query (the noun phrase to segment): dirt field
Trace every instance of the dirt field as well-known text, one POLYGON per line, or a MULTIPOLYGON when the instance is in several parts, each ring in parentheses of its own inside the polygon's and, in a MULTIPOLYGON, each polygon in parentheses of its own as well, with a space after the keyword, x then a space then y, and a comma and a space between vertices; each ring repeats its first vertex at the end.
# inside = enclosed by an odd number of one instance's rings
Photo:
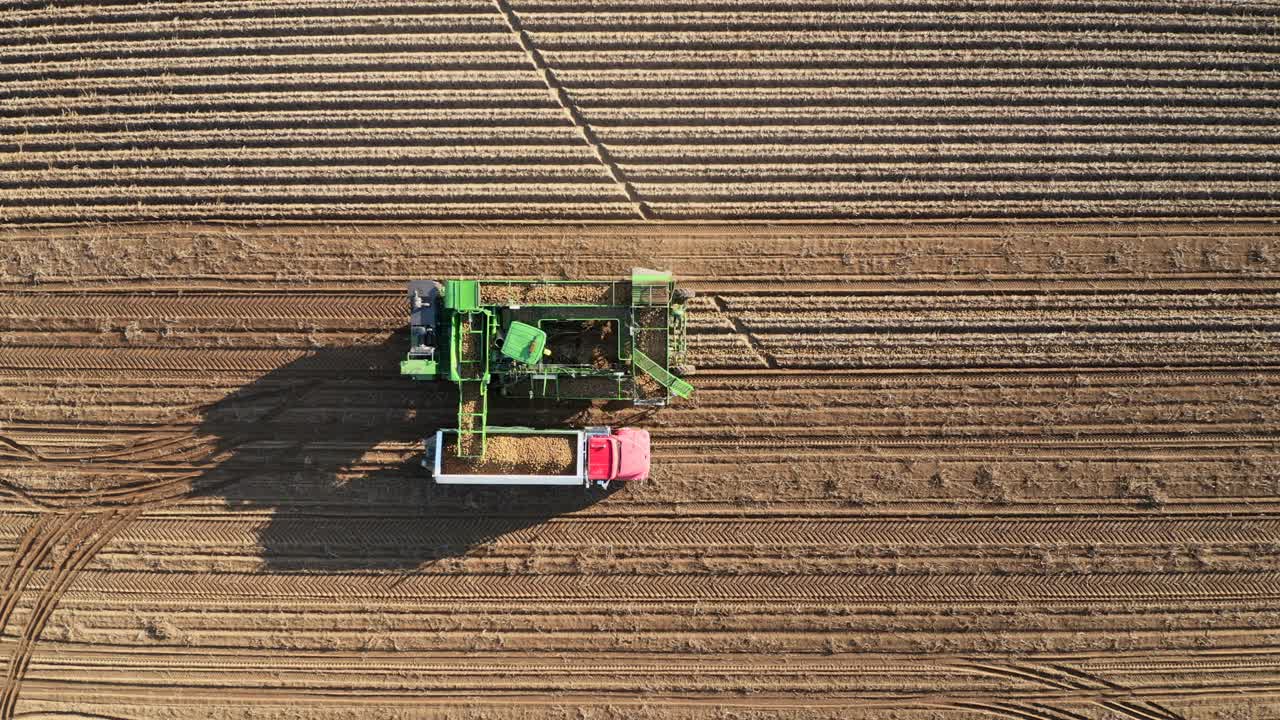
MULTIPOLYGON (((4 680, 0 717, 217 718, 265 717, 630 718, 1005 718, 1020 720, 1249 720, 1280 717, 1280 226, 1269 223, 802 226, 131 226, 0 230, 0 618, 4 680), (654 413, 540 406, 534 420, 630 423, 652 431, 654 478, 600 498, 580 493, 431 489, 415 464, 423 434, 454 419, 454 390, 400 380, 395 367, 406 346, 404 281, 425 273, 610 278, 635 265, 673 268, 699 295, 691 304, 690 360, 700 368, 695 397, 654 413)), ((494 400, 493 423, 529 422, 516 403, 494 400)))
POLYGON ((0 218, 15 221, 253 219, 543 219, 1158 216, 1275 216, 1279 209, 1280 7, 1263 0, 980 2, 750 1, 695 3, 639 0, 452 0, 416 4, 383 0, 242 0, 238 2, 86 2, 5 0, 0 6, 0 218))

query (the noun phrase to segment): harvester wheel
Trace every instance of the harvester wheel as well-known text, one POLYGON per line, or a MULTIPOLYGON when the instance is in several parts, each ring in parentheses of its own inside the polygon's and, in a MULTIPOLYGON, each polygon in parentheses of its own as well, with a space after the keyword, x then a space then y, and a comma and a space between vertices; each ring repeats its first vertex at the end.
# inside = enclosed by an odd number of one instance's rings
POLYGON ((675 375, 682 377, 690 377, 696 375, 697 369, 695 365, 687 364, 685 365, 679 365, 671 367, 671 372, 675 375))
POLYGON ((691 289, 681 287, 673 290, 672 297, 673 302, 677 304, 681 304, 696 297, 696 292, 691 289))

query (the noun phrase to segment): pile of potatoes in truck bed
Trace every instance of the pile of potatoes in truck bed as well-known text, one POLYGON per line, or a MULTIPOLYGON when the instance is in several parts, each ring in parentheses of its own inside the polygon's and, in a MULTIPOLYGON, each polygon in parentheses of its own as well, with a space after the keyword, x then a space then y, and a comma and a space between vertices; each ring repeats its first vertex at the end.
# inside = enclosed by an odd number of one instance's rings
POLYGON ((577 462, 576 452, 577 446, 576 436, 565 434, 541 435, 502 435, 488 434, 484 459, 458 457, 454 444, 446 443, 442 460, 442 469, 445 474, 512 474, 569 475, 576 472, 577 462))

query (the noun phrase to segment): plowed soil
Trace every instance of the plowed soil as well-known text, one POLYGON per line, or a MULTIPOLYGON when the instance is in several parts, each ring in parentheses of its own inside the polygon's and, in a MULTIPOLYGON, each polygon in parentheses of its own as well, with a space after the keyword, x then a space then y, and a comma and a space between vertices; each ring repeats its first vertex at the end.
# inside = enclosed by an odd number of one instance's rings
MULTIPOLYGON (((4 670, 0 717, 233 718, 437 717, 442 718, 1005 718, 1023 720, 1224 720, 1280 717, 1280 225, 1268 223, 1076 223, 944 225, 258 226, 141 225, 0 230, 0 657, 4 670), (417 463, 421 438, 454 421, 458 398, 450 386, 401 380, 396 367, 407 346, 405 280, 434 274, 617 278, 633 265, 671 268, 694 290, 688 337, 697 395, 656 412, 493 400, 493 424, 630 424, 651 430, 653 479, 610 493, 430 487, 417 463)), ((103 54, 155 42, 145 28, 111 41, 86 25, 103 54)), ((1248 21, 1206 13, 1201 33, 1248 21)), ((119 55, 122 72, 155 65, 147 56, 119 55)), ((1160 24, 1149 31, 1175 49, 1184 38, 1160 24)), ((228 26, 266 22, 249 10, 218 22, 228 26)), ((164 23, 166 43, 197 43, 164 23)), ((445 14, 405 22, 462 23, 445 14)))
POLYGON ((832 2, 828 0, 701 2, 633 0, 442 0, 431 2, 303 0, 47 2, 8 0, 0 5, 0 221, 269 219, 679 219, 1275 216, 1280 208, 1280 65, 1280 7, 1265 0, 1133 0, 832 2))

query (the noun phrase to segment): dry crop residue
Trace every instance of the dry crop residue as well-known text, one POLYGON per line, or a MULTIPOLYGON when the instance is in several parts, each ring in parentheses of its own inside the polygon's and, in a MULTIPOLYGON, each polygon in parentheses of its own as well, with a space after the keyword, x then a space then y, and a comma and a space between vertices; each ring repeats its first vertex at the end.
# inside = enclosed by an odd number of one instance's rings
MULTIPOLYGON (((860 720, 1213 720, 1277 716, 1280 584, 1274 543, 1280 535, 1280 235, 1274 222, 776 225, 145 225, 0 229, 0 653, 6 688, 0 714, 140 720, 361 715, 530 720, 541 717, 860 720), (634 425, 651 430, 653 477, 611 494, 432 486, 419 466, 422 438, 455 422, 459 399, 449 383, 412 383, 397 373, 407 346, 405 280, 423 277, 612 277, 631 265, 670 268, 692 289, 688 338, 697 394, 657 411, 493 399, 492 424, 537 426, 634 425)), ((1239 23, 1224 4, 1197 3, 1206 25, 1239 23)), ((253 1, 220 22, 234 24, 270 5, 253 1)), ((124 18, 145 12, 143 5, 111 5, 124 18)), ((1188 72, 1211 60, 1182 54, 1188 72)), ((1210 115, 1246 111, 1216 104, 1210 115)), ((145 58, 110 56, 121 67, 145 58)))

